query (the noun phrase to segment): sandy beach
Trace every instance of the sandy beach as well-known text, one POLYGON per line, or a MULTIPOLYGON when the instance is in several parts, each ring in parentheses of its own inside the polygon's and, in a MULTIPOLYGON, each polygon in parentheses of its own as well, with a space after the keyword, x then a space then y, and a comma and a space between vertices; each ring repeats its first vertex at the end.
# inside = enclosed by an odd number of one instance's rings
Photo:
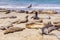
MULTIPOLYGON (((37 21, 38 24, 39 22, 39 20, 44 20, 43 21, 43 23, 48 23, 49 21, 54 22, 60 22, 60 14, 38 14, 38 17, 41 19, 38 20, 35 20, 31 18, 31 17, 35 15, 34 13, 32 14, 27 13, 29 14, 25 13, 23 13, 11 12, 7 14, 4 14, 7 12, 0 12, 0 29, 3 29, 5 27, 14 27, 25 28, 25 29, 21 31, 17 31, 12 33, 9 33, 5 35, 4 33, 8 28, 5 30, 0 30, 0 40, 60 40, 60 38, 58 36, 54 35, 44 35, 40 34, 42 33, 41 29, 35 29, 31 28, 33 29, 26 28, 26 24, 31 23, 33 23, 37 21), (26 16, 28 16, 28 22, 25 22, 25 19, 26 21, 26 16), (50 15, 51 19, 48 19, 50 15), (17 18, 12 18, 15 17, 17 18), (23 21, 24 21, 24 22, 20 22, 23 21)), ((50 34, 53 33, 54 34, 58 34, 59 33, 60 34, 60 31, 56 30, 52 30, 54 31, 50 32, 50 34)), ((60 35, 59 35, 59 36, 60 36, 60 35)))

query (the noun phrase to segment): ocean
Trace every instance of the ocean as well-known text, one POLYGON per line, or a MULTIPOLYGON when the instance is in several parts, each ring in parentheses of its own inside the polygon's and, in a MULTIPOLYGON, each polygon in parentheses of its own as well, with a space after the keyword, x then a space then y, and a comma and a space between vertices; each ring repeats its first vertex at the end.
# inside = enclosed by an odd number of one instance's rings
POLYGON ((0 0, 0 5, 21 5, 32 4, 60 4, 60 0, 0 0))
POLYGON ((28 7, 31 3, 32 4, 32 8, 28 9, 30 10, 39 9, 53 9, 60 10, 60 0, 0 0, 0 8, 4 8, 15 9, 24 9, 28 10, 27 6, 28 7))

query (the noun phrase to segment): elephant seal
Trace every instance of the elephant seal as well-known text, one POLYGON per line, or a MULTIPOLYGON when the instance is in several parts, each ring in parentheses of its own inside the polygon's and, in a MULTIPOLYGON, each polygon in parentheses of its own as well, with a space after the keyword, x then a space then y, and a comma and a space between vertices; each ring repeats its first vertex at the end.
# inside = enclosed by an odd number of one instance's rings
POLYGON ((8 28, 7 30, 5 30, 4 34, 12 33, 15 32, 24 30, 25 28, 13 27, 8 28))

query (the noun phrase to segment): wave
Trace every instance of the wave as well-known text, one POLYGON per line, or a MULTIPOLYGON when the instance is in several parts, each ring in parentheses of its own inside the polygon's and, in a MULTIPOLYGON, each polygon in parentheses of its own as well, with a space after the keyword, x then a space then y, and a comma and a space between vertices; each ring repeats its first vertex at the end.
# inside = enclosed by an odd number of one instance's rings
MULTIPOLYGON (((60 9, 60 6, 54 6, 56 7, 52 6, 33 6, 30 8, 39 9, 60 9)), ((0 8, 13 8, 17 9, 22 8, 27 8, 29 6, 14 6, 8 5, 6 6, 0 6, 0 8)))
POLYGON ((36 10, 40 9, 43 10, 50 9, 55 10, 59 12, 60 12, 60 6, 54 6, 56 7, 52 6, 43 6, 39 5, 35 6, 37 5, 30 7, 32 8, 28 8, 27 9, 28 5, 22 6, 10 5, 2 5, 4 6, 0 6, 0 8, 12 9, 10 10, 15 9, 26 10, 30 10, 28 11, 32 10, 36 10))

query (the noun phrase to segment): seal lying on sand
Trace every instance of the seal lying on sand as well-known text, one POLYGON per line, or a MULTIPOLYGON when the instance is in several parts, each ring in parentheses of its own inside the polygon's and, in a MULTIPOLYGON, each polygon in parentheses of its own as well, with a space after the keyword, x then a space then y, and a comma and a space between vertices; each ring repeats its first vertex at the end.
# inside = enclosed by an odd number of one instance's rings
POLYGON ((7 30, 5 30, 4 34, 12 33, 17 31, 21 31, 25 29, 25 28, 13 27, 8 28, 7 30))
POLYGON ((6 10, 6 13, 4 14, 8 14, 12 11, 9 10, 6 10))
POLYGON ((43 13, 50 14, 57 14, 57 12, 53 10, 46 10, 44 11, 43 12, 43 13))
POLYGON ((51 23, 50 21, 46 26, 42 28, 42 34, 44 34, 48 35, 51 31, 60 29, 60 23, 56 23, 52 24, 51 23))
POLYGON ((39 28, 37 29, 45 27, 44 23, 28 23, 30 24, 26 24, 26 28, 32 29, 36 29, 39 28))
POLYGON ((16 18, 18 17, 16 16, 9 16, 7 17, 1 17, 0 19, 4 19, 11 18, 9 19, 16 18))
POLYGON ((33 29, 41 29, 42 30, 42 34, 44 34, 48 35, 51 31, 56 30, 58 30, 60 24, 58 25, 55 24, 54 26, 51 22, 47 22, 49 23, 34 23, 26 24, 26 28, 33 29))
POLYGON ((7 22, 8 23, 3 24, 5 23, 0 24, 0 28, 1 30, 5 30, 13 26, 11 23, 7 22))
POLYGON ((18 23, 24 23, 28 22, 28 16, 26 16, 26 19, 22 20, 18 20, 16 23, 20 24, 18 23))
POLYGON ((44 34, 48 34, 53 30, 57 28, 55 27, 49 22, 48 24, 42 23, 34 23, 26 24, 26 28, 33 29, 41 29, 43 35, 44 34))

